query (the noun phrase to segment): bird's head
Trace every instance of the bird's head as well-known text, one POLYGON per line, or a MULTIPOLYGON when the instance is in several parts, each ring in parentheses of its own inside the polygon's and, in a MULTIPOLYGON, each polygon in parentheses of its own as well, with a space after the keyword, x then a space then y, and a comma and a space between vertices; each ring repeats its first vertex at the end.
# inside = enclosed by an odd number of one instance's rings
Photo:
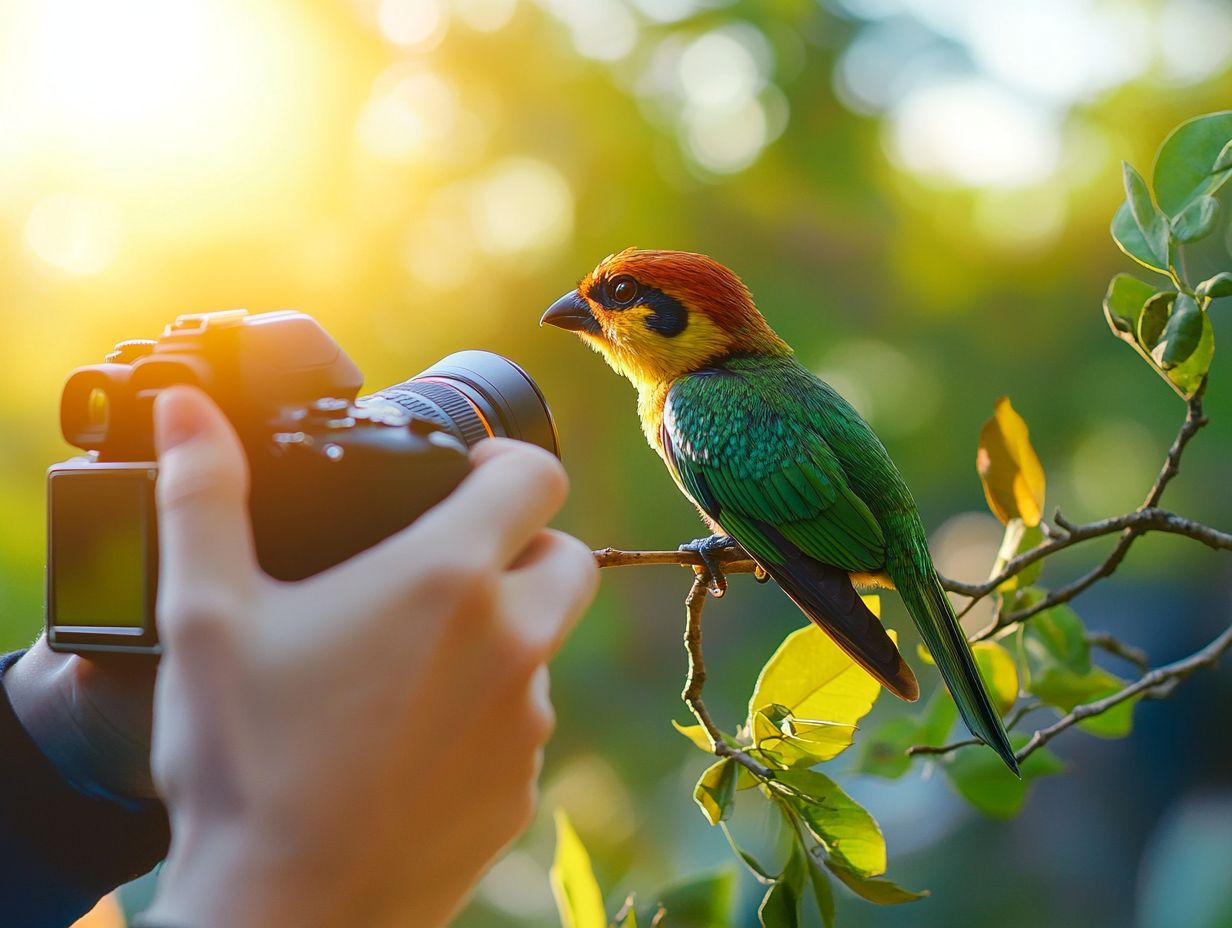
POLYGON ((733 272, 707 256, 684 252, 630 249, 609 256, 579 282, 579 286, 556 301, 543 315, 540 322, 573 331, 602 355, 614 369, 638 385, 665 384, 733 353, 789 354, 790 348, 772 331, 755 306, 747 288, 733 272))

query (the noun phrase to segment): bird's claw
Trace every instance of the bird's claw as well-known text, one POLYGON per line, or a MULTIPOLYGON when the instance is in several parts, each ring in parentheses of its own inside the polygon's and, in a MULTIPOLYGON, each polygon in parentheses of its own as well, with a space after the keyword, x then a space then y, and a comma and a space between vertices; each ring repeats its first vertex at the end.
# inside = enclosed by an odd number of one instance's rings
POLYGON ((706 574, 708 592, 715 598, 721 598, 727 592, 727 580, 719 559, 721 553, 736 547, 736 542, 729 536, 716 534, 680 545, 678 550, 696 553, 701 560, 703 566, 693 568, 700 574, 706 574))

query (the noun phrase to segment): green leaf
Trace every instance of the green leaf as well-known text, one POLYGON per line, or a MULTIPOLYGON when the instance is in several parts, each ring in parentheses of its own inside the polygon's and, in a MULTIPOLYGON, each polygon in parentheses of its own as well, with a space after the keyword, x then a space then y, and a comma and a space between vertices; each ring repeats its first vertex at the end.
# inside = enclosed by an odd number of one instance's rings
POLYGON ((891 881, 884 879, 872 879, 866 878, 828 859, 826 865, 849 889, 868 901, 881 905, 896 905, 916 901, 930 895, 929 891, 914 892, 903 888, 891 881))
POLYGON ((1139 343, 1149 352, 1158 342, 1167 324, 1172 305, 1178 294, 1174 291, 1160 291, 1145 302, 1139 319, 1137 335, 1139 343))
POLYGON ((823 844, 829 855, 863 876, 876 876, 886 871, 886 850, 884 838, 877 823, 869 813, 840 789, 834 781, 820 772, 809 770, 789 770, 776 773, 776 779, 790 787, 795 794, 789 800, 818 841, 823 844))
POLYGON ((1115 243, 1126 255, 1145 267, 1163 274, 1167 275, 1167 262, 1156 258, 1151 247, 1136 223, 1128 202, 1124 200, 1115 213, 1111 224, 1110 231, 1115 243))
POLYGON ((1025 624, 1022 639, 1028 675, 1028 687, 1033 687, 1036 676, 1058 665, 1076 674, 1085 674, 1091 669, 1090 648, 1082 621, 1072 609, 1064 605, 1057 605, 1030 618, 1025 624))
POLYGON ((1181 293, 1176 296, 1171 314, 1158 343, 1151 351, 1152 357, 1163 369, 1168 370, 1177 366, 1189 358, 1196 350, 1202 337, 1204 314, 1193 297, 1186 293, 1181 293))
POLYGON ((1169 263, 1169 225, 1167 216, 1155 204, 1145 181, 1135 168, 1127 162, 1123 162, 1123 181, 1131 214, 1152 258, 1157 262, 1157 266, 1166 268, 1169 263))
POLYGON ((898 716, 883 723, 862 739, 861 754, 856 768, 858 772, 894 779, 900 777, 910 769, 912 758, 906 754, 906 750, 913 745, 925 742, 921 722, 906 716, 898 716))
POLYGON ((1208 312, 1201 312, 1202 331, 1198 344, 1186 361, 1165 373, 1166 377, 1175 384, 1186 396, 1192 396, 1205 378, 1209 370, 1214 350, 1214 333, 1208 312))
POLYGON ((1230 139, 1218 155, 1210 173, 1216 175, 1232 169, 1232 139, 1230 139))
MULTIPOLYGON (((1032 692, 1045 702, 1067 713, 1077 706, 1102 699, 1124 688, 1128 682, 1099 667, 1093 667, 1085 673, 1077 674, 1063 668, 1053 668, 1037 676, 1033 681, 1032 692)), ((1078 726, 1091 733, 1102 737, 1113 738, 1123 737, 1131 733, 1133 708, 1139 697, 1132 697, 1100 715, 1083 720, 1078 726)))
POLYGON ((773 883, 764 898, 758 912, 760 924, 766 928, 798 928, 798 912, 805 876, 804 863, 799 845, 793 842, 793 849, 783 872, 773 883))
POLYGON ((736 778, 736 763, 730 758, 723 758, 706 769, 698 780, 693 793, 694 798, 703 814, 712 826, 717 825, 729 817, 735 794, 736 778))
POLYGON ((1194 200, 1201 196, 1212 196, 1232 175, 1232 160, 1227 147, 1232 137, 1232 111, 1224 111, 1198 117, 1181 124, 1163 142, 1155 162, 1153 184, 1159 206, 1170 215, 1178 215, 1194 200))
POLYGON ((1113 277, 1106 293, 1103 304, 1106 318, 1115 335, 1131 344, 1136 344, 1135 334, 1138 330, 1138 321, 1145 303, 1155 295, 1157 291, 1155 287, 1129 274, 1121 273, 1113 277))
MULTIPOLYGON (((1056 756, 1044 748, 1034 751, 1021 765, 1021 779, 1016 778, 993 751, 983 747, 968 747, 953 752, 942 764, 942 768, 955 789, 977 809, 987 815, 998 818, 1011 818, 1021 810, 1032 782, 1042 776, 1059 773, 1064 767, 1056 756)), ((1011 736, 1011 742, 1017 749, 1028 740, 1023 736, 1011 736)))
POLYGON ((998 713, 1003 716, 1013 707, 1018 695, 1018 674, 1014 659, 1004 647, 994 641, 980 641, 971 648, 980 673, 993 700, 998 713))
POLYGON ((1208 195, 1202 195, 1193 200, 1171 223, 1172 237, 1177 243, 1191 243, 1206 237, 1215 229, 1219 205, 1219 201, 1208 195))
POLYGON ((824 928, 833 928, 835 921, 835 906, 832 888, 829 879, 815 855, 808 854, 809 865, 808 872, 815 902, 824 928))
POLYGON ((671 723, 677 732, 683 735, 705 753, 712 754, 714 748, 704 727, 700 724, 684 726, 672 719, 671 723))
MULTIPOLYGON (((841 650, 823 631, 811 624, 789 635, 761 670, 749 703, 749 722, 751 727, 757 711, 773 705, 784 706, 794 718, 815 722, 833 722, 853 726, 869 711, 880 691, 880 684, 841 650)), ((875 597, 865 597, 872 610, 879 615, 879 600, 875 597)))
POLYGON ((928 701, 921 720, 923 727, 922 732, 924 744, 939 745, 943 743, 957 722, 958 711, 952 697, 945 686, 938 686, 928 701))
POLYGON ((737 854, 757 879, 764 883, 772 882, 773 878, 765 867, 754 857, 740 846, 735 840, 726 824, 721 823, 720 826, 729 845, 733 852, 737 854))
POLYGON ((659 896, 659 905, 667 914, 662 924, 667 928, 710 928, 731 923, 736 884, 735 875, 729 868, 691 878, 665 889, 659 896))
POLYGON ((1213 299, 1232 296, 1232 272, 1221 272, 1197 284, 1196 292, 1197 296, 1213 299))
POLYGON ((554 861, 550 871, 550 881, 563 928, 607 928, 608 922, 605 914, 602 895, 594 875, 588 853, 563 810, 559 809, 555 812, 556 846, 554 861))
MULTIPOLYGON (((1021 638, 1028 675, 1027 689, 1046 703, 1066 713, 1078 705, 1101 699, 1121 689, 1127 682, 1091 663, 1089 646, 1081 620, 1069 607, 1056 606, 1029 619, 1025 624, 1021 638)), ((1136 698, 1122 703, 1105 713, 1079 723, 1086 730, 1102 737, 1122 737, 1132 729, 1132 713, 1136 698)))

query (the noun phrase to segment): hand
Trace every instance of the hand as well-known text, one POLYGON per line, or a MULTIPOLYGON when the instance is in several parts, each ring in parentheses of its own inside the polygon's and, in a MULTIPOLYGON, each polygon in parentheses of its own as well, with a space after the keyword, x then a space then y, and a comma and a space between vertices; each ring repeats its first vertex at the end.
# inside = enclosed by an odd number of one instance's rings
POLYGON ((156 663, 147 658, 95 661, 76 655, 52 651, 42 636, 5 674, 5 690, 19 720, 43 753, 66 780, 82 792, 95 797, 121 802, 155 799, 149 764, 152 698, 156 663))
POLYGON ((228 422, 198 391, 179 387, 162 393, 156 407, 161 566, 158 614, 164 652, 155 694, 153 774, 172 816, 172 847, 149 918, 158 923, 198 926, 439 926, 457 909, 489 861, 532 820, 542 745, 553 727, 545 664, 594 595, 597 571, 588 548, 568 536, 543 528, 565 499, 566 479, 556 459, 530 445, 493 439, 475 449, 473 471, 454 493, 407 529, 340 566, 296 584, 273 582, 256 565, 246 505, 246 462, 228 422))

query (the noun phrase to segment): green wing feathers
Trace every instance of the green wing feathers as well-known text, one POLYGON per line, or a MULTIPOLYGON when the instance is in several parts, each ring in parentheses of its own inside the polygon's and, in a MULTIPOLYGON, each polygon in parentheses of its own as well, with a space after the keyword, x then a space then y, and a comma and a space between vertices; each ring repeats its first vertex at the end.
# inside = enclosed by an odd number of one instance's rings
POLYGON ((885 540, 877 520, 862 499, 850 489, 839 461, 823 439, 794 416, 781 414, 730 374, 694 375, 680 380, 670 393, 664 415, 663 442, 670 451, 669 467, 695 503, 719 522, 754 556, 779 564, 785 555, 756 523, 767 523, 805 554, 849 571, 879 570, 885 561, 885 540))
POLYGON ((1018 771, 1006 732, 979 675, 969 647, 936 574, 913 500, 883 446, 860 416, 837 393, 789 357, 743 357, 679 378, 668 393, 659 435, 664 459, 678 484, 697 506, 750 553, 813 621, 822 627, 848 654, 899 696, 912 700, 918 693, 917 682, 878 620, 869 613, 851 585, 849 573, 888 570, 946 682, 969 729, 1018 771))

